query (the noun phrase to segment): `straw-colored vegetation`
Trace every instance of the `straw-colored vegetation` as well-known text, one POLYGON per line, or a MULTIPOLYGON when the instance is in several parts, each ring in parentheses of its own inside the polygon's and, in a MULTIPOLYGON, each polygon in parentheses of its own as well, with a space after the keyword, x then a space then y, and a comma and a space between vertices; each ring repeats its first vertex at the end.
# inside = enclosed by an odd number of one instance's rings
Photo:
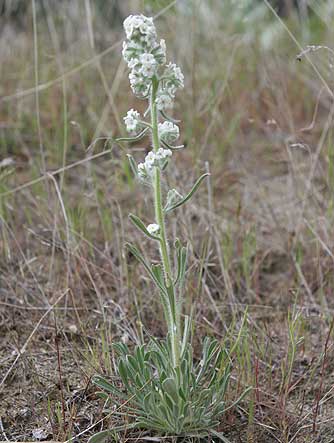
MULTIPOLYGON (((182 118, 180 142, 186 146, 166 176, 185 195, 201 173, 211 173, 188 205, 179 208, 169 220, 168 232, 171 239, 176 232, 183 244, 190 243, 183 312, 193 316, 194 363, 200 359, 204 336, 212 336, 233 353, 230 384, 225 404, 232 405, 249 386, 253 390, 224 414, 217 429, 231 442, 330 442, 334 439, 333 368, 333 252, 334 155, 333 140, 333 6, 331 1, 309 1, 309 8, 281 19, 266 1, 231 1, 122 1, 120 9, 107 8, 103 1, 73 0, 55 8, 54 2, 31 0, 18 18, 13 12, 1 17, 0 67, 0 441, 66 440, 74 437, 83 442, 98 430, 118 428, 125 422, 111 407, 107 414, 91 378, 97 373, 117 384, 112 343, 123 342, 131 349, 151 336, 165 338, 166 329, 156 290, 141 266, 124 246, 126 239, 139 246, 147 259, 159 261, 158 251, 150 239, 145 239, 127 218, 132 211, 148 225, 154 217, 150 196, 134 178, 126 154, 131 153, 139 163, 149 148, 149 141, 129 145, 112 142, 115 137, 125 135, 123 117, 132 106, 145 112, 145 105, 130 94, 126 66, 121 56, 122 20, 131 12, 153 16, 160 35, 166 39, 169 59, 183 67, 186 88, 178 93, 173 117, 182 118)), ((160 437, 159 432, 134 429, 114 435, 120 441, 160 437)))

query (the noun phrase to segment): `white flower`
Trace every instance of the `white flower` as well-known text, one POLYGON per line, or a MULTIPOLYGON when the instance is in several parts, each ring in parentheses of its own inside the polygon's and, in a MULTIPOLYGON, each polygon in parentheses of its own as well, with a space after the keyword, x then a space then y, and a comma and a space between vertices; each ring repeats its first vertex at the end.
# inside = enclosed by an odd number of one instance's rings
POLYGON ((144 53, 140 55, 140 61, 143 65, 150 64, 156 64, 156 63, 155 59, 153 55, 149 53, 144 53))
POLYGON ((137 167, 139 179, 140 178, 144 180, 153 175, 154 167, 163 168, 166 164, 167 159, 172 156, 172 151, 169 149, 158 148, 157 152, 151 151, 146 155, 144 163, 139 163, 137 167))
POLYGON ((179 137, 179 127, 171 122, 170 121, 166 121, 158 124, 158 131, 160 139, 168 143, 172 143, 176 141, 179 137))
POLYGON ((142 15, 141 16, 142 21, 139 27, 140 32, 143 34, 156 34, 156 31, 153 22, 153 18, 149 17, 146 17, 142 15))
POLYGON ((139 27, 140 22, 139 20, 139 16, 135 16, 131 15, 124 20, 123 26, 126 33, 127 38, 131 39, 133 31, 138 27, 139 27))
POLYGON ((159 94, 156 100, 157 108, 162 111, 169 109, 173 107, 173 101, 170 95, 166 93, 163 93, 159 94))
POLYGON ((130 60, 129 59, 128 66, 131 69, 135 69, 139 64, 139 59, 135 58, 134 58, 130 60))
POLYGON ((141 69, 141 73, 142 73, 144 77, 151 78, 154 76, 155 72, 155 66, 153 65, 143 65, 141 69))
POLYGON ((139 129, 140 125, 140 113, 137 111, 133 109, 131 109, 126 113, 128 114, 124 117, 124 121, 126 126, 127 131, 131 133, 135 132, 139 129))
POLYGON ((140 69, 140 71, 143 75, 143 76, 151 78, 155 74, 156 70, 157 63, 153 55, 149 53, 143 53, 142 55, 141 53, 139 60, 142 65, 140 69))
POLYGON ((143 97, 147 97, 150 87, 151 83, 149 78, 146 77, 146 78, 141 75, 141 73, 137 72, 134 69, 129 75, 130 84, 133 91, 135 95, 143 97))
POLYGON ((166 45, 165 40, 161 39, 159 43, 157 43, 151 51, 151 52, 154 56, 156 61, 161 65, 165 64, 166 62, 166 45))
POLYGON ((156 32, 155 27, 153 23, 153 19, 146 17, 143 15, 131 15, 125 19, 123 24, 126 35, 129 40, 137 40, 143 44, 148 45, 153 42, 156 37, 156 32))
POLYGON ((170 62, 166 67, 165 75, 170 77, 176 81, 180 86, 178 87, 182 88, 184 85, 184 76, 180 68, 175 64, 170 62))
POLYGON ((126 61, 128 64, 131 59, 136 57, 135 53, 136 51, 136 49, 132 47, 125 41, 123 41, 123 44, 122 55, 125 61, 126 61))
POLYGON ((146 155, 145 160, 145 167, 147 172, 150 173, 155 165, 156 161, 155 154, 153 151, 151 151, 146 155))
POLYGON ((132 71, 131 73, 130 71, 129 78, 131 86, 134 86, 139 84, 143 82, 143 80, 140 74, 134 71, 132 71))
POLYGON ((144 179, 145 179, 149 176, 148 175, 145 164, 143 163, 139 163, 137 167, 138 173, 139 178, 144 179))
POLYGON ((178 88, 183 88, 184 86, 184 76, 180 68, 176 65, 172 63, 169 63, 166 67, 163 76, 166 79, 164 83, 165 88, 166 88, 169 92, 173 97, 178 88))
POLYGON ((169 149, 167 149, 159 148, 155 154, 155 160, 158 162, 166 159, 167 158, 172 156, 172 151, 169 149))
POLYGON ((164 162, 167 158, 172 156, 172 151, 169 149, 158 148, 157 152, 151 151, 147 155, 145 159, 145 164, 148 169, 153 167, 154 166, 161 167, 164 162))
POLYGON ((147 227, 147 231, 151 234, 158 234, 160 230, 160 226, 157 224, 149 224, 147 227))

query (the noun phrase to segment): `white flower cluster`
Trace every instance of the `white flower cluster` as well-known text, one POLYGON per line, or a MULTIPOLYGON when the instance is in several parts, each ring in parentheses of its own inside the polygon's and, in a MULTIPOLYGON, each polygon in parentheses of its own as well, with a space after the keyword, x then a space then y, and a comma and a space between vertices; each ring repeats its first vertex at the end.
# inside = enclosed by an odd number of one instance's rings
POLYGON ((155 235, 153 234, 158 234, 160 230, 160 226, 158 224, 152 223, 154 224, 150 224, 147 226, 147 230, 150 234, 155 235))
POLYGON ((124 121, 126 126, 126 130, 130 133, 134 133, 138 131, 138 128, 139 130, 141 126, 140 119, 141 117, 139 112, 133 109, 131 109, 126 113, 128 114, 124 117, 124 121))
POLYGON ((159 110, 164 111, 168 109, 172 108, 175 96, 177 89, 184 87, 184 76, 180 68, 173 63, 169 63, 166 67, 164 73, 162 74, 162 78, 159 90, 156 101, 157 106, 159 110))
POLYGON ((159 93, 156 100, 156 102, 157 108, 161 111, 168 110, 166 109, 171 109, 173 106, 173 100, 171 96, 167 93, 163 91, 159 93))
POLYGON ((179 127, 171 122, 170 121, 166 121, 158 124, 158 128, 159 138, 163 141, 164 141, 168 143, 172 143, 176 141, 179 137, 179 127))
POLYGON ((129 75, 130 83, 133 91, 137 96, 144 97, 148 95, 151 84, 151 80, 157 72, 159 65, 165 64, 166 60, 166 46, 164 40, 156 41, 156 31, 152 18, 145 17, 144 15, 130 15, 124 22, 124 27, 127 39, 123 44, 123 49, 122 54, 131 71, 129 75))
POLYGON ((174 95, 176 93, 177 89, 181 88, 181 90, 184 86, 184 76, 181 70, 178 66, 173 63, 170 62, 166 67, 163 77, 166 78, 165 82, 165 86, 168 90, 170 94, 174 95))
MULTIPOLYGON (((155 105, 160 112, 172 108, 177 89, 184 87, 184 77, 179 67, 172 63, 166 64, 166 46, 164 40, 157 41, 157 33, 152 19, 143 15, 130 15, 124 22, 124 28, 126 35, 126 40, 123 44, 123 56, 130 70, 129 78, 133 93, 142 98, 147 98, 153 86, 158 83, 155 99, 155 105)), ((144 163, 139 163, 137 169, 140 179, 147 179, 151 177, 155 167, 163 170, 172 154, 170 149, 160 148, 156 151, 151 151, 146 157, 144 163)), ((158 133, 160 141, 166 144, 174 143, 179 137, 179 127, 170 121, 166 121, 158 124, 158 133)), ((136 133, 145 126, 138 111, 131 109, 124 118, 127 131, 131 133, 136 133)))
POLYGON ((146 155, 144 163, 138 163, 138 176, 143 179, 150 177, 153 173, 154 167, 163 168, 165 164, 168 159, 172 155, 172 151, 169 149, 158 148, 157 152, 151 151, 146 155))

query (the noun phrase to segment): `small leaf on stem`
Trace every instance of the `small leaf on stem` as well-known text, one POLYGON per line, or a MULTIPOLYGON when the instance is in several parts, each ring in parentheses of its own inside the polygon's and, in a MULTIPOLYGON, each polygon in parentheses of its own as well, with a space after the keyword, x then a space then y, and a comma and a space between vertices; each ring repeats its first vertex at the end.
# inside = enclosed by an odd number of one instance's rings
POLYGON ((205 173, 196 181, 191 190, 184 198, 172 205, 168 206, 165 207, 164 210, 165 213, 169 212, 183 205, 184 204, 192 197, 199 187, 201 183, 204 179, 205 178, 210 175, 209 173, 205 173))
POLYGON ((140 230, 148 237, 154 240, 160 241, 160 237, 150 233, 147 229, 145 225, 140 218, 133 214, 129 214, 129 217, 133 224, 140 230))
POLYGON ((118 142, 135 142, 141 140, 146 134, 149 128, 145 128, 144 130, 140 132, 137 136, 131 137, 125 137, 117 138, 113 141, 118 142))

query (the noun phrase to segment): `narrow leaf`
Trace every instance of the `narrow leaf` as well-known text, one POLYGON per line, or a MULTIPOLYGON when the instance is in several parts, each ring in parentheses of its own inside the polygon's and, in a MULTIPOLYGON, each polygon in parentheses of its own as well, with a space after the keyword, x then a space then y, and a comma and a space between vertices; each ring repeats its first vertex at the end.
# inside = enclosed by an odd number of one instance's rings
POLYGON ((166 289, 156 277, 155 275, 152 271, 150 267, 146 262, 144 258, 137 248, 133 245, 126 243, 126 245, 125 245, 136 258, 145 268, 147 272, 158 287, 164 295, 166 297, 168 297, 166 290, 166 289))
POLYGON ((189 342, 190 331, 191 321, 190 317, 187 314, 184 319, 184 325, 182 342, 181 349, 181 355, 183 356, 184 353, 187 347, 188 342, 189 342))
POLYGON ((124 357, 129 354, 129 350, 126 344, 119 342, 117 343, 113 343, 112 345, 114 349, 117 353, 119 356, 123 356, 124 357))
POLYGON ((102 431, 95 434, 91 437, 89 438, 88 443, 102 443, 106 442, 111 434, 111 431, 107 430, 103 431, 102 431))
POLYGON ((127 155, 131 169, 133 173, 135 176, 136 178, 138 175, 138 170, 137 165, 132 155, 128 154, 127 155))
POLYGON ((145 225, 140 218, 133 214, 129 214, 129 217, 133 224, 140 230, 148 237, 154 240, 160 241, 160 237, 157 236, 150 233, 149 232, 146 227, 145 225))
POLYGON ((98 392, 97 391, 96 396, 104 400, 105 401, 111 400, 110 399, 110 397, 104 392, 98 392))
POLYGON ((160 111, 160 112, 164 119, 165 119, 171 122, 175 123, 179 123, 180 121, 181 120, 177 120, 173 118, 168 115, 163 111, 160 111))
POLYGON ((187 254, 187 247, 182 246, 178 242, 177 247, 177 276, 175 280, 174 284, 181 283, 182 286, 184 279, 186 270, 187 254))
POLYGON ((115 139, 115 142, 135 142, 141 140, 145 135, 149 128, 146 128, 136 136, 134 137, 123 137, 115 139))
POLYGON ((125 395, 117 388, 107 381, 104 377, 98 376, 94 376, 92 380, 93 383, 100 388, 121 398, 125 398, 125 395))
POLYGON ((165 207, 164 212, 166 213, 171 211, 181 206, 187 202, 193 195, 197 190, 201 183, 204 179, 205 178, 210 175, 209 173, 205 173, 196 181, 191 190, 184 198, 177 202, 175 204, 168 207, 165 207))
POLYGON ((163 269, 161 264, 154 264, 156 265, 152 265, 151 268, 152 271, 162 286, 164 286, 164 278, 163 269))
POLYGON ((220 432, 218 432, 212 429, 210 429, 210 433, 212 433, 215 437, 219 438, 222 442, 227 443, 231 443, 230 440, 229 440, 220 432))
POLYGON ((137 427, 137 422, 133 422, 135 423, 131 423, 121 426, 115 427, 111 430, 105 430, 93 435, 88 441, 88 443, 105 443, 110 436, 116 434, 114 433, 120 432, 126 430, 132 429, 136 427, 137 427))
POLYGON ((253 388, 254 387, 249 387, 245 389, 245 390, 236 401, 232 403, 229 407, 228 407, 223 411, 225 412, 229 410, 238 404, 253 388))
POLYGON ((185 146, 184 145, 180 145, 176 146, 171 145, 165 141, 163 140, 161 140, 162 145, 166 148, 170 149, 171 150, 180 150, 185 148, 185 146))

